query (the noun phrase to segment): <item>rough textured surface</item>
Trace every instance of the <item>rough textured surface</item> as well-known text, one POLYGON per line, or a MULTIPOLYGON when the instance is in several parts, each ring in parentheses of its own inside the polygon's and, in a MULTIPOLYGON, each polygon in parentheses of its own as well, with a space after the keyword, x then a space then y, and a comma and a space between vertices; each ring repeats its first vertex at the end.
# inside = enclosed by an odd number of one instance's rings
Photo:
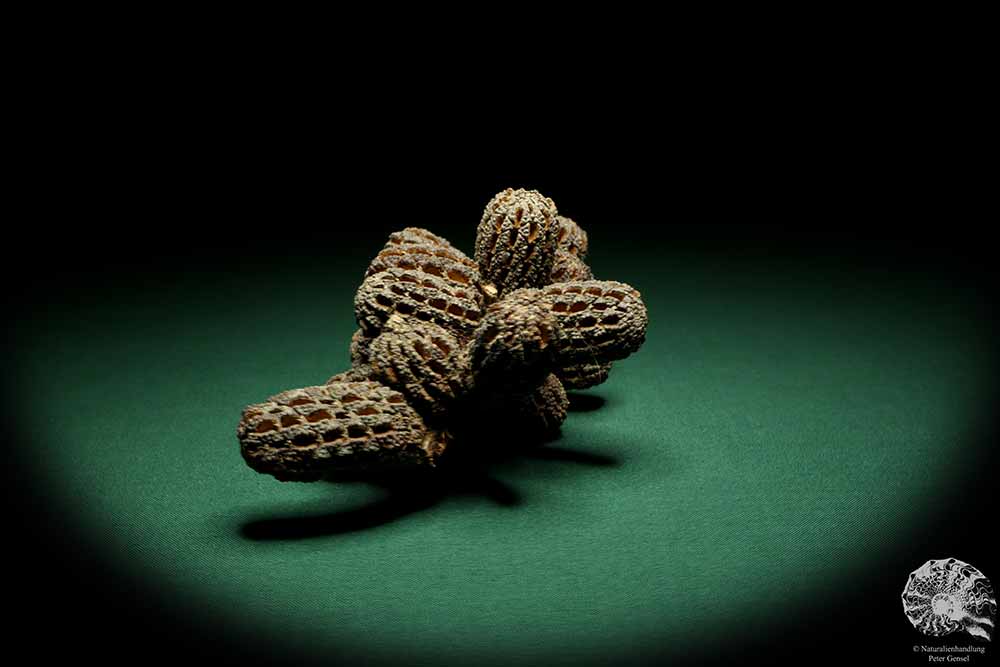
POLYGON ((370 346, 372 339, 366 335, 364 329, 359 329, 353 334, 350 345, 350 354, 352 366, 356 368, 368 365, 369 361, 370 346))
POLYGON ((366 366, 356 366, 330 377, 324 384, 333 384, 347 382, 359 382, 368 381, 370 374, 370 367, 366 366))
POLYGON ((558 283, 576 281, 589 280, 593 278, 593 274, 589 266, 579 257, 564 250, 557 250, 552 270, 550 274, 550 283, 558 283))
MULTIPOLYGON (((451 243, 447 240, 425 229, 416 227, 407 227, 397 232, 393 232, 390 236, 385 247, 410 244, 423 245, 428 244, 446 248, 454 249, 451 243)), ((459 251, 455 250, 458 254, 463 254, 459 251)))
POLYGON ((458 457, 481 444, 538 444, 552 438, 567 416, 567 388, 591 388, 607 379, 612 362, 636 351, 644 340, 647 317, 640 293, 624 283, 594 280, 587 264, 587 233, 570 218, 560 217, 552 200, 533 190, 506 189, 488 202, 478 228, 474 261, 432 232, 412 226, 394 233, 370 263, 354 301, 358 327, 350 341, 351 368, 330 378, 325 386, 289 391, 246 409, 238 430, 243 456, 251 467, 284 480, 346 479, 359 472, 377 474, 395 469, 432 467, 448 441, 458 457))
POLYGON ((412 406, 425 415, 443 416, 456 398, 467 392, 471 379, 467 354, 458 339, 440 326, 393 315, 382 334, 373 341, 371 347, 371 377, 404 394, 412 406))
POLYGON ((518 430, 527 435, 533 435, 537 438, 543 440, 556 434, 567 417, 569 402, 564 386, 556 375, 550 373, 536 389, 521 400, 517 407, 515 419, 518 425, 518 430))
POLYGON ((419 321, 433 322, 458 335, 468 335, 478 326, 482 317, 480 293, 476 288, 453 280, 419 271, 396 268, 389 268, 366 277, 355 298, 355 313, 358 322, 367 335, 374 337, 393 313, 412 317, 419 321))
POLYGON ((475 258, 483 280, 495 286, 501 298, 520 287, 541 287, 548 283, 554 260, 559 230, 556 220, 557 210, 552 200, 533 190, 507 189, 497 195, 487 204, 477 231, 475 258))
MULTIPOLYGON (((396 233, 371 262, 366 272, 366 277, 391 268, 397 268, 409 271, 417 271, 443 278, 460 287, 470 287, 479 284, 479 277, 477 265, 465 255, 443 241, 439 243, 428 240, 424 241, 424 236, 406 236, 412 241, 395 243, 392 239, 400 233, 396 233)), ((419 231, 429 235, 429 232, 412 228, 408 234, 414 234, 419 231)))
POLYGON ((247 407, 237 428, 242 454, 248 465, 259 472, 270 474, 283 481, 315 481, 334 471, 402 468, 432 466, 446 446, 438 434, 427 429, 419 414, 408 405, 401 393, 374 382, 347 382, 302 388, 277 394, 265 402, 247 407))
POLYGON ((592 280, 557 284, 544 288, 545 298, 551 310, 557 317, 564 336, 559 349, 560 367, 591 363, 600 364, 622 359, 637 351, 644 341, 648 318, 645 306, 638 291, 626 284, 614 281, 600 281, 592 280))
POLYGON ((571 219, 563 216, 557 216, 556 221, 559 229, 557 239, 557 245, 558 249, 585 260, 589 249, 587 232, 575 222, 571 219))
POLYGON ((556 373, 566 388, 582 390, 596 386, 606 381, 609 377, 612 366, 611 362, 605 363, 583 363, 560 368, 556 373))
POLYGON ((527 288, 516 291, 489 307, 471 342, 470 355, 472 369, 476 375, 476 384, 492 389, 505 388, 515 392, 536 386, 556 367, 555 354, 559 347, 562 336, 558 319, 540 290, 527 288))

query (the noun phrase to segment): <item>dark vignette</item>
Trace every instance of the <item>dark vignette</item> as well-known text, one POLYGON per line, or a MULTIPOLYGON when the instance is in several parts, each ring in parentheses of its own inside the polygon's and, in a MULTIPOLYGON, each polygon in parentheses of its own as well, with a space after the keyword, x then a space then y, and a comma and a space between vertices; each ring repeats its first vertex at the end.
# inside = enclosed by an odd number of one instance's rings
MULTIPOLYGON (((917 142, 896 114, 846 121, 832 113, 779 119, 746 113, 735 122, 721 114, 681 116, 667 127, 650 124, 610 142, 588 143, 585 159, 555 149, 544 159, 498 159, 489 164, 462 151, 444 154, 406 141, 347 146, 328 133, 248 136, 238 117, 220 116, 211 131, 198 125, 167 124, 155 135, 142 120, 123 121, 104 143, 71 128, 56 139, 66 159, 44 172, 52 187, 41 203, 47 218, 69 221, 56 235, 44 226, 30 229, 25 253, 9 259, 5 284, 16 305, 6 337, 5 367, 17 369, 17 320, 96 292, 114 296, 187 270, 236 270, 247 257, 270 261, 285 251, 272 237, 276 228, 315 253, 362 262, 372 241, 405 224, 430 226, 470 248, 475 221, 468 218, 494 192, 511 184, 538 188, 558 201, 571 201, 626 253, 631 246, 671 245, 695 253, 733 253, 766 265, 780 256, 849 267, 886 266, 898 271, 938 274, 983 292, 981 323, 995 332, 993 253, 979 229, 983 175, 935 134, 917 142)), ((320 658, 187 609, 156 583, 114 570, 94 538, 68 522, 33 468, 31 444, 44 435, 22 430, 15 372, 8 372, 3 390, 4 422, 9 434, 6 567, 15 596, 13 636, 38 657, 94 656, 109 664, 229 661, 243 664, 330 663, 337 656, 320 658)), ((964 480, 961 501, 942 508, 881 564, 857 572, 857 587, 829 600, 815 600, 783 619, 755 619, 743 629, 720 627, 718 646, 707 655, 675 656, 667 646, 623 646, 620 656, 594 656, 594 664, 654 664, 679 660, 725 664, 746 660, 793 664, 808 656, 898 660, 914 644, 932 644, 907 625, 897 602, 905 575, 929 557, 963 557, 996 579, 1000 572, 985 526, 995 515, 996 423, 991 421, 971 436, 967 446, 981 451, 981 473, 964 480)), ((983 404, 996 406, 995 387, 984 388, 983 404)))

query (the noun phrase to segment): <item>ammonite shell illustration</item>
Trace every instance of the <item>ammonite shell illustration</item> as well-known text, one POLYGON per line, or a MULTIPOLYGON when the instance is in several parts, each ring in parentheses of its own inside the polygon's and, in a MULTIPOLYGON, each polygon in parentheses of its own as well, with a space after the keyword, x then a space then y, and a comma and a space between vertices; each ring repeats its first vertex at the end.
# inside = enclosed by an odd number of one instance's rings
POLYGON ((902 600, 905 614, 916 629, 924 634, 939 637, 963 630, 969 634, 989 641, 996 617, 996 600, 990 582, 977 568, 954 558, 939 560, 930 560, 910 574, 902 595, 902 600))

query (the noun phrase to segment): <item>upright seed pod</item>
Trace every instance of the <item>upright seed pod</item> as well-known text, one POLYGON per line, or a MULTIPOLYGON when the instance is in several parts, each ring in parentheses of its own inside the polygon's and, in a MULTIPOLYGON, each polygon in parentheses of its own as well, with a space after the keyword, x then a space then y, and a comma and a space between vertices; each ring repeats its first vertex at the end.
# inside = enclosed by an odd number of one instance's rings
POLYGON ((585 260, 589 249, 588 242, 588 237, 586 231, 571 219, 563 216, 557 216, 556 219, 559 229, 557 241, 557 247, 561 250, 585 260))
POLYGON ((309 387, 283 392, 272 397, 265 402, 247 407, 237 428, 243 458, 252 469, 274 476, 281 481, 315 481, 337 471, 385 470, 433 467, 446 446, 443 436, 427 428, 418 413, 407 404, 402 394, 374 381, 341 383, 309 387))
POLYGON ((366 335, 374 338, 381 331, 391 315, 395 313, 425 322, 432 322, 461 337, 469 335, 478 325, 482 316, 481 308, 482 296, 475 286, 470 286, 445 276, 441 277, 421 271, 398 268, 388 268, 374 273, 366 278, 357 292, 355 300, 355 312, 357 320, 366 335))
POLYGON ((559 230, 556 221, 557 210, 552 200, 533 190, 508 189, 496 195, 487 205, 477 230, 475 257, 484 283, 494 286, 501 298, 518 288, 543 286, 548 283, 553 264, 559 230))
POLYGON ((544 298, 550 310, 557 318, 564 337, 560 342, 558 357, 560 367, 582 364, 602 364, 624 358, 637 351, 644 341, 648 318, 646 309, 639 292, 630 286, 620 282, 591 280, 550 285, 544 289, 544 298))
POLYGON ((555 356, 562 338, 558 320, 540 290, 526 288, 514 292, 488 308, 482 322, 473 335, 469 354, 477 388, 489 391, 504 389, 516 392, 536 386, 556 367, 555 356))
POLYGON ((371 344, 371 377, 403 393, 414 408, 427 417, 442 417, 458 397, 465 394, 471 381, 468 359, 461 344, 454 336, 438 325, 393 315, 389 320, 384 331, 371 344))
POLYGON ((603 383, 608 379, 612 366, 611 362, 604 363, 583 363, 560 368, 556 373, 566 388, 573 389, 587 389, 603 383))

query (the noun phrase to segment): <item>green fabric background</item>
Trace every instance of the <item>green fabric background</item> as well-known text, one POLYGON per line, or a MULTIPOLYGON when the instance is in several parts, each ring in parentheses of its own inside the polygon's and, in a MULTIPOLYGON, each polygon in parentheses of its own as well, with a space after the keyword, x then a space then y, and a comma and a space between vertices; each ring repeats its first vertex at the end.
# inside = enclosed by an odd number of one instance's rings
POLYGON ((638 355, 617 364, 608 383, 585 393, 605 399, 601 407, 572 413, 549 453, 502 462, 487 471, 495 483, 475 479, 438 502, 373 528, 348 530, 386 491, 361 484, 283 484, 250 471, 240 458, 234 430, 242 407, 282 390, 321 382, 345 366, 353 322, 352 299, 372 248, 358 248, 354 260, 263 263, 235 273, 201 271, 110 290, 100 297, 53 307, 19 328, 21 411, 38 443, 38 475, 59 492, 56 498, 123 569, 157 583, 164 600, 219 627, 270 635, 323 654, 418 661, 576 664, 594 656, 640 653, 655 641, 689 651, 711 641, 720 623, 763 624, 793 611, 796 604, 838 586, 957 492, 955 481, 975 468, 977 452, 962 446, 982 421, 992 344, 978 320, 976 293, 924 278, 779 261, 763 263, 695 254, 668 256, 594 249, 597 276, 627 281, 642 291, 651 314, 648 341, 638 355), (287 525, 280 520, 326 516, 327 534, 262 536, 254 527, 287 525))

